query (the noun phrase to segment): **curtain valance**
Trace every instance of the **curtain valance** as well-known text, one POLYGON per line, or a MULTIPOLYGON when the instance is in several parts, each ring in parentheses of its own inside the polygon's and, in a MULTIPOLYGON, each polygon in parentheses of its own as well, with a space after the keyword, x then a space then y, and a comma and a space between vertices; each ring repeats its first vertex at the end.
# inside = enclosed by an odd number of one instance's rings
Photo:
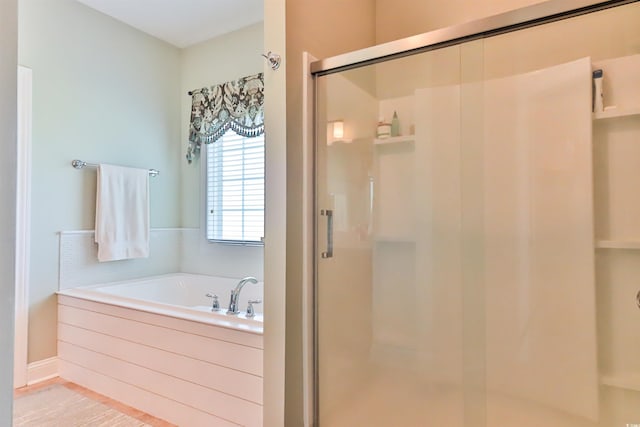
POLYGON ((215 142, 230 128, 240 135, 247 137, 255 137, 264 133, 264 86, 263 73, 259 73, 210 87, 192 91, 192 106, 189 136, 189 145, 186 156, 189 163, 199 154, 201 145, 215 142))

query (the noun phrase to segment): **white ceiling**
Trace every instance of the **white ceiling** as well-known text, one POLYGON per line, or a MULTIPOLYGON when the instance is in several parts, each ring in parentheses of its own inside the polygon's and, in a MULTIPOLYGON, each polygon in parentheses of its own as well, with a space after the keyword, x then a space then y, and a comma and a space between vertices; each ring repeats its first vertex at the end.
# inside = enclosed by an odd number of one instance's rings
POLYGON ((182 48, 235 30, 262 21, 264 13, 263 0, 76 0, 82 3, 144 32, 182 48))

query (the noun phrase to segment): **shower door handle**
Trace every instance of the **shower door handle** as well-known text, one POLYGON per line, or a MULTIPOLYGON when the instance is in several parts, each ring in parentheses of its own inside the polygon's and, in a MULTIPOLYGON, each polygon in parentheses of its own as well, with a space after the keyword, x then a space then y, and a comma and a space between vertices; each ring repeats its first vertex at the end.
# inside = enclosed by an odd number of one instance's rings
POLYGON ((321 215, 327 216, 327 246, 326 251, 321 253, 321 257, 324 259, 333 257, 333 210, 321 210, 321 215))

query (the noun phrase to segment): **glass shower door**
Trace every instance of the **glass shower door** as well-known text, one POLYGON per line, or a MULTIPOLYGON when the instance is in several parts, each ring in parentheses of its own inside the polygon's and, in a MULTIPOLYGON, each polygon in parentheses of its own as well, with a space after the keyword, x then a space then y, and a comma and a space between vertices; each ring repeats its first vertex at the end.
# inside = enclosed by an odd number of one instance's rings
POLYGON ((320 426, 463 426, 468 418, 475 419, 473 426, 484 426, 482 325, 484 313, 482 304, 472 304, 472 298, 483 291, 476 264, 463 265, 462 257, 478 255, 479 246, 462 247, 462 234, 478 226, 479 214, 463 213, 476 207, 474 168, 462 147, 472 135, 478 135, 477 106, 482 44, 472 43, 317 78, 317 189, 317 279, 316 288, 318 399, 320 426))
POLYGON ((507 425, 558 427, 628 427, 640 424, 640 313, 635 303, 640 259, 635 245, 626 243, 640 236, 640 207, 636 190, 640 172, 639 117, 635 109, 640 105, 640 56, 637 48, 640 41, 640 3, 635 3, 484 39, 484 145, 483 152, 485 223, 483 231, 485 292, 486 402, 487 427, 499 427, 507 425), (604 109, 594 105, 594 71, 604 74, 604 109))
POLYGON ((319 426, 522 427, 627 427, 640 425, 640 313, 637 302, 639 266, 640 204, 636 183, 640 181, 640 54, 640 1, 630 4, 449 47, 316 78, 316 198, 317 250, 315 288, 317 396, 319 426), (603 111, 593 111, 593 71, 605 73, 603 111))

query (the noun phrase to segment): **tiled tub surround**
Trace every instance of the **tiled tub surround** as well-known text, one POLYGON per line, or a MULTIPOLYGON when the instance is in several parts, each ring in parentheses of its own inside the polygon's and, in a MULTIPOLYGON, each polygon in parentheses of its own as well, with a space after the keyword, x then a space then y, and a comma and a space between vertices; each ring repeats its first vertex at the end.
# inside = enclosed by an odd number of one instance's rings
MULTIPOLYGON (((58 351, 61 377, 177 425, 202 426, 262 426, 262 360, 263 356, 262 317, 260 313, 253 319, 225 314, 229 293, 238 280, 195 275, 177 274, 111 284, 63 290, 58 294, 58 351), (222 310, 216 313, 210 311, 210 299, 205 296, 207 292, 218 293, 222 310), (185 306, 168 304, 166 297, 177 303, 178 298, 191 296, 196 300, 184 300, 185 306)), ((247 299, 261 297, 262 286, 248 283, 241 293, 240 310, 245 311, 247 299)))

